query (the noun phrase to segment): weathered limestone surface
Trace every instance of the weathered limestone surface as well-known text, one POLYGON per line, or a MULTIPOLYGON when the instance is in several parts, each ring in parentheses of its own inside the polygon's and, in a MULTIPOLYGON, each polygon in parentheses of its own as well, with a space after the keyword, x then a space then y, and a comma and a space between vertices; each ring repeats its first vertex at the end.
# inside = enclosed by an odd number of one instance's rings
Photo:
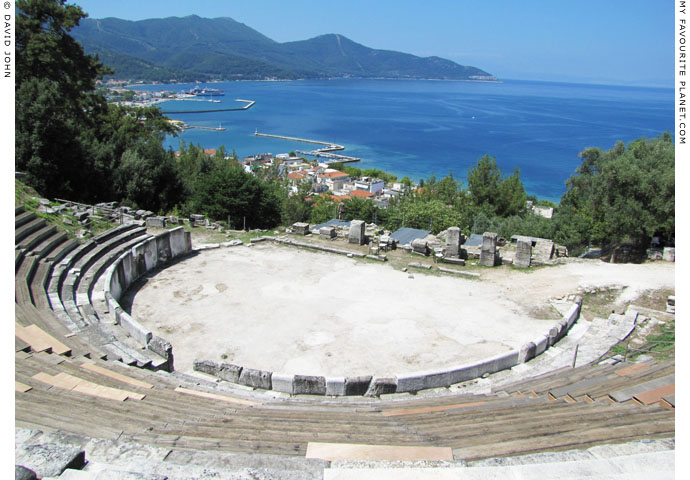
POLYGON ((359 376, 357 377, 346 377, 344 386, 345 390, 345 395, 364 395, 367 391, 372 380, 372 376, 359 376))
POLYGON ((242 369, 242 367, 237 365, 226 363, 221 363, 218 369, 217 376, 223 380, 234 383, 238 383, 242 369))
POLYGON ((193 365, 193 370, 197 371, 211 375, 217 376, 219 365, 213 361, 207 360, 194 360, 193 365))
POLYGON ((451 258, 459 258, 460 254, 460 246, 462 242, 461 238, 462 236, 459 227, 451 227, 447 229, 446 238, 446 247, 445 256, 451 258))
POLYGON ((396 392, 397 384, 397 379, 394 377, 390 378, 375 378, 371 381, 367 390, 364 396, 379 396, 383 394, 394 393, 396 392))
POLYGON ((158 254, 158 263, 161 264, 166 262, 170 260, 172 254, 170 246, 170 235, 169 231, 167 231, 155 237, 156 241, 156 246, 158 254))
POLYGON ((350 226, 348 238, 349 243, 363 245, 365 236, 365 222, 361 220, 352 220, 350 226))
POLYGON ((531 242, 523 240, 517 240, 517 248, 514 260, 514 266, 521 268, 526 268, 531 265, 531 261, 532 247, 531 242))
POLYGON ((271 380, 272 372, 265 371, 249 368, 243 368, 239 377, 238 383, 248 386, 261 389, 270 390, 272 386, 271 380))
POLYGON ((282 374, 274 372, 271 377, 272 385, 272 390, 285 393, 294 394, 295 393, 294 388, 294 375, 282 374))
POLYGON ((170 230, 170 246, 172 258, 175 258, 183 254, 188 252, 186 245, 185 231, 183 227, 178 227, 170 230))
POLYGON ((429 254, 428 242, 426 240, 417 238, 419 239, 414 239, 411 243, 412 250, 417 253, 425 255, 429 254))
POLYGON ((172 366, 172 344, 164 339, 160 337, 154 335, 148 343, 147 348, 153 352, 168 360, 170 365, 172 366))
POLYGON ((37 478, 36 473, 32 470, 24 466, 20 465, 15 465, 15 480, 36 480, 37 478))
POLYGON ((159 228, 165 228, 166 226, 166 218, 164 217, 156 216, 154 217, 150 217, 146 219, 146 227, 159 228))
POLYGON ((15 464, 24 466, 29 469, 34 471, 39 478, 48 477, 59 477, 66 468, 81 469, 85 464, 85 451, 79 448, 49 443, 36 445, 23 445, 15 449, 15 464))
POLYGON ((662 255, 663 260, 673 262, 675 262, 675 248, 668 247, 664 247, 663 252, 663 257, 662 255))
POLYGON ((480 265, 492 267, 496 265, 496 256, 497 234, 492 232, 484 232, 483 237, 480 258, 480 265))
POLYGON ((326 377, 326 395, 335 396, 342 396, 346 395, 345 382, 345 377, 326 377))
POLYGON ((301 394, 326 395, 326 382, 325 377, 321 376, 294 375, 294 393, 301 394))
POLYGON ((331 226, 327 226, 325 227, 321 227, 320 232, 319 230, 320 238, 323 239, 327 239, 329 240, 336 237, 337 236, 337 232, 335 227, 331 226))
POLYGON ((301 222, 297 222, 292 225, 292 229, 295 234, 300 235, 306 235, 310 232, 308 223, 301 222))
POLYGON ((518 363, 523 363, 528 361, 535 357, 536 353, 537 347, 534 342, 529 342, 523 346, 520 351, 518 358, 518 363))

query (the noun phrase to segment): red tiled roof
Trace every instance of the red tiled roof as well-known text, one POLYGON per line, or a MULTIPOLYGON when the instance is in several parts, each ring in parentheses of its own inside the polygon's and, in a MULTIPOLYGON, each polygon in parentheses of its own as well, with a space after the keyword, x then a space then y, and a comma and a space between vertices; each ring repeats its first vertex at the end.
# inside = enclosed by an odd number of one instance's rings
POLYGON ((364 198, 364 199, 376 196, 372 193, 361 190, 353 190, 350 194, 351 197, 356 198, 364 198))
POLYGON ((293 180, 300 180, 304 178, 305 178, 305 174, 298 172, 292 172, 287 175, 287 176, 288 179, 293 180))
POLYGON ((343 172, 337 171, 333 171, 331 172, 327 172, 320 175, 320 177, 336 178, 349 177, 349 175, 343 172))

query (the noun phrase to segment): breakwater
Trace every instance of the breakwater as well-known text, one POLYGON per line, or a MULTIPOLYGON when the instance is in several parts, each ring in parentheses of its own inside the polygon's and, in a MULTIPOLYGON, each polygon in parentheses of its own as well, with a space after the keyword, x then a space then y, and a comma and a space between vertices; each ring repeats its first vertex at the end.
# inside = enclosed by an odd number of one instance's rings
POLYGON ((206 113, 224 112, 231 111, 237 111, 246 110, 250 108, 257 102, 250 100, 235 99, 237 100, 235 101, 247 103, 243 107, 222 109, 191 110, 183 111, 162 111, 162 113, 166 115, 173 114, 183 114, 206 113))
POLYGON ((345 163, 359 162, 361 158, 332 153, 333 152, 345 150, 345 147, 341 145, 333 143, 287 136, 262 133, 255 131, 254 135, 257 136, 281 139, 285 140, 322 145, 325 147, 309 151, 305 151, 299 150, 295 152, 299 154, 326 158, 335 161, 345 163))

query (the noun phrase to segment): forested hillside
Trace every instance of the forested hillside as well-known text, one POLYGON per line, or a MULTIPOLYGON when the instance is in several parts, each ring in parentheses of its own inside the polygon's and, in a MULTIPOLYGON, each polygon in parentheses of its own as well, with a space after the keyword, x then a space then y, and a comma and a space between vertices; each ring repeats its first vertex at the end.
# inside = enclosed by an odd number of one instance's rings
POLYGON ((72 33, 89 54, 97 53, 105 64, 115 69, 114 77, 151 80, 160 78, 163 71, 172 75, 169 79, 253 79, 276 78, 283 79, 340 77, 391 78, 423 78, 467 80, 477 76, 487 77, 491 74, 477 68, 465 66, 437 57, 424 58, 404 53, 372 49, 357 43, 341 35, 331 34, 296 42, 278 43, 249 27, 230 18, 211 19, 190 16, 135 21, 128 21, 114 18, 98 19, 85 19, 72 33))

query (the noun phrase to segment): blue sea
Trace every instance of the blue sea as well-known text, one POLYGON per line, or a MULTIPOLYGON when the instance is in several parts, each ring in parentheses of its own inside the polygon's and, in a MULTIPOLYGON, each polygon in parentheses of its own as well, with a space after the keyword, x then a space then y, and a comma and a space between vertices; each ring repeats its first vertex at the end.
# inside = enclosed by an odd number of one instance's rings
MULTIPOLYGON (((587 147, 612 148, 617 140, 628 142, 641 137, 655 137, 666 131, 673 133, 673 89, 574 84, 509 80, 498 83, 396 80, 337 79, 318 81, 264 82, 227 82, 198 85, 220 89, 225 92, 221 103, 173 101, 160 104, 162 112, 232 108, 245 105, 234 99, 255 100, 255 104, 248 110, 226 112, 170 114, 172 118, 197 126, 224 127, 225 131, 186 130, 176 138, 166 138, 164 145, 178 151, 180 139, 200 144, 205 148, 224 147, 241 157, 267 152, 275 154, 298 150, 312 150, 316 145, 254 136, 254 131, 337 143, 347 147, 343 154, 362 158, 359 168, 378 168, 416 181, 433 173, 439 178, 451 172, 464 181, 468 170, 485 154, 493 156, 506 176, 518 167, 527 193, 557 202, 565 191, 565 182, 580 164, 579 153, 587 147)), ((174 84, 133 87, 142 90, 189 90, 195 84, 174 84)))

